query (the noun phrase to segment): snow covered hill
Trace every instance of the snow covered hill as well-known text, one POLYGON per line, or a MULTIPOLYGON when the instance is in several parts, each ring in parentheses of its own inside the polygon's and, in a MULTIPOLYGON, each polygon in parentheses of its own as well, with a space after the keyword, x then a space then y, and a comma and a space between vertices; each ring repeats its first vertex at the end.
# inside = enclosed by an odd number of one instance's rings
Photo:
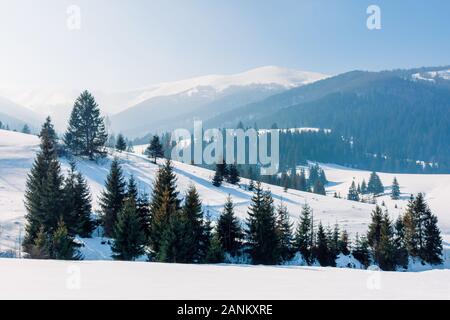
MULTIPOLYGON (((24 231, 24 214, 23 196, 27 174, 32 165, 35 153, 38 149, 39 139, 35 136, 0 130, 0 252, 19 251, 19 243, 24 231)), ((361 233, 366 231, 374 205, 333 198, 334 191, 345 196, 352 181, 361 182, 364 177, 367 181, 370 173, 331 165, 323 165, 330 183, 327 188, 328 196, 324 196, 292 190, 285 192, 279 186, 263 185, 272 191, 276 204, 282 201, 287 206, 293 221, 297 222, 302 207, 306 202, 313 208, 315 221, 321 220, 325 225, 333 225, 337 223, 346 229, 353 235, 357 232, 361 233)), ((437 214, 446 245, 449 246, 450 234, 450 215, 448 211, 448 194, 450 194, 450 175, 420 175, 405 174, 396 175, 401 185, 402 195, 400 200, 392 201, 387 194, 377 200, 380 205, 383 200, 394 218, 404 210, 410 193, 426 192, 427 199, 433 211, 437 214)), ((231 195, 236 205, 236 213, 240 218, 245 219, 252 194, 246 190, 226 184, 219 188, 212 187, 211 181, 214 172, 190 165, 174 162, 176 175, 177 173, 179 190, 182 194, 190 184, 195 184, 203 201, 204 210, 214 218, 219 214, 227 196, 231 195)), ((136 147, 136 153, 113 154, 120 158, 124 173, 128 176, 133 173, 140 187, 150 193, 158 166, 139 153, 143 151, 136 147)), ((97 200, 109 170, 110 157, 97 163, 86 161, 79 161, 77 165, 88 181, 93 194, 94 209, 98 209, 97 200)), ((110 259, 108 246, 100 244, 101 238, 83 239, 85 246, 83 250, 86 259, 92 260, 103 259, 110 259)), ((386 187, 391 184, 394 175, 390 174, 379 174, 386 187)), ((69 167, 67 161, 62 160, 64 171, 69 167)), ((249 182, 243 179, 244 184, 249 182)))
POLYGON ((276 267, 217 265, 188 265, 130 262, 85 261, 79 262, 46 261, 10 259, 0 259, 0 299, 182 299, 233 299, 257 300, 262 299, 420 299, 450 299, 450 270, 438 270, 416 273, 383 272, 346 269, 301 267, 276 267))

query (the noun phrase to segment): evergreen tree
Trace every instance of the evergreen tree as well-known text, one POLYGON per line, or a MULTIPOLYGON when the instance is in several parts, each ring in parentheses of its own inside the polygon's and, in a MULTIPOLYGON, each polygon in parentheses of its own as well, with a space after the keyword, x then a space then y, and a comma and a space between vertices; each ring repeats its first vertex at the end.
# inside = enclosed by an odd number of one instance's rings
POLYGON ((179 263, 187 263, 191 262, 191 248, 185 244, 194 242, 193 235, 188 225, 189 225, 185 215, 179 210, 175 212, 174 207, 168 209, 165 205, 170 203, 167 191, 164 198, 164 205, 161 209, 166 213, 171 210, 173 211, 169 216, 167 225, 163 232, 161 239, 160 251, 157 254, 158 261, 162 262, 179 263))
POLYGON ((371 193, 375 195, 379 195, 383 193, 384 193, 384 187, 379 177, 376 172, 372 172, 368 185, 367 189, 368 193, 371 193))
POLYGON ((94 229, 94 223, 91 218, 92 207, 91 202, 91 197, 88 185, 86 181, 81 174, 76 172, 75 163, 71 161, 69 173, 65 180, 63 192, 64 202, 64 213, 63 218, 70 236, 79 235, 86 238, 91 237, 92 232, 94 229))
POLYGON ((442 244, 442 240, 438 226, 438 220, 436 216, 432 214, 431 210, 428 207, 424 215, 423 220, 424 236, 423 243, 423 247, 420 255, 423 261, 433 265, 440 264, 443 262, 442 255, 442 251, 443 249, 442 244))
POLYGON ((30 134, 31 132, 31 131, 28 125, 26 124, 25 124, 22 129, 21 132, 25 134, 30 134))
POLYGON ((326 195, 326 191, 324 187, 324 186, 320 180, 317 180, 314 185, 313 193, 321 195, 326 195))
POLYGON ((114 242, 111 247, 114 259, 119 260, 132 261, 144 254, 145 236, 141 228, 138 214, 136 210, 136 205, 133 198, 127 198, 117 217, 117 221, 114 227, 114 242))
POLYGON ((425 213, 427 210, 427 206, 425 202, 423 194, 419 193, 415 199, 411 195, 411 197, 404 215, 405 235, 405 241, 408 252, 412 257, 419 257, 423 247, 423 220, 425 213))
POLYGON ((396 177, 395 176, 392 184, 391 195, 391 199, 394 200, 398 200, 400 196, 400 187, 396 177))
POLYGON ((178 193, 176 189, 176 184, 177 178, 173 171, 173 167, 171 162, 168 158, 162 168, 158 170, 152 192, 150 208, 150 240, 153 250, 157 255, 159 251, 164 230, 167 226, 169 222, 169 217, 180 209, 180 201, 178 198, 178 193))
POLYGON ((221 243, 218 232, 214 232, 208 249, 207 254, 205 259, 206 263, 212 263, 214 264, 223 262, 225 258, 224 254, 224 250, 221 243))
POLYGON ((126 198, 132 199, 136 204, 137 202, 139 194, 139 193, 135 178, 134 179, 134 175, 130 175, 127 185, 126 198))
POLYGON ((51 240, 47 233, 45 231, 43 226, 41 226, 38 232, 34 241, 32 244, 27 246, 27 250, 30 258, 33 259, 42 259, 40 260, 49 259, 50 257, 50 247, 51 245, 50 240, 51 240))
POLYGON ((62 219, 58 222, 58 226, 53 234, 52 240, 51 255, 52 259, 61 260, 81 260, 81 255, 78 251, 78 245, 76 245, 72 236, 70 236, 63 220, 62 219))
POLYGON ((340 235, 338 246, 339 252, 347 256, 348 255, 350 254, 350 244, 348 232, 345 230, 344 229, 340 235))
POLYGON ((352 181, 352 183, 349 189, 349 190, 348 194, 347 199, 351 201, 359 201, 359 195, 355 185, 355 181, 352 181))
POLYGON ((389 271, 396 271, 396 257, 397 257, 395 248, 394 239, 393 227, 387 212, 383 216, 380 232, 380 239, 375 256, 375 261, 379 266, 382 270, 389 271))
POLYGON ((321 222, 320 221, 317 232, 317 236, 315 252, 315 256, 322 267, 323 266, 334 266, 336 262, 332 261, 332 255, 329 246, 329 240, 321 222))
POLYGON ((352 251, 352 255, 366 268, 370 265, 370 257, 369 244, 366 237, 362 236, 360 238, 358 234, 356 236, 355 243, 355 247, 352 251))
POLYGON ((220 187, 225 178, 226 180, 228 176, 228 173, 227 166, 225 162, 224 160, 222 163, 217 163, 216 166, 215 174, 213 178, 212 183, 215 187, 220 187))
POLYGON ((146 153, 149 157, 154 159, 154 163, 156 164, 156 159, 164 156, 164 152, 163 147, 161 143, 158 135, 154 135, 156 136, 153 136, 147 149, 146 148, 146 153))
POLYGON ((368 193, 367 186, 365 179, 364 178, 361 184, 361 194, 364 195, 368 193))
POLYGON ((150 207, 149 197, 147 193, 143 192, 140 192, 137 198, 136 203, 136 209, 139 217, 140 223, 141 228, 144 233, 146 241, 147 242, 149 242, 150 238, 150 226, 151 222, 150 207))
POLYGON ((48 139, 50 139, 53 145, 57 152, 58 146, 58 137, 54 128, 54 126, 52 123, 50 116, 48 116, 45 121, 43 125, 40 133, 39 135, 42 139, 42 135, 45 131, 46 136, 47 134, 48 139))
POLYGON ((312 210, 306 203, 302 209, 301 215, 299 223, 297 227, 295 239, 296 247, 302 255, 303 258, 308 265, 311 265, 313 261, 313 233, 312 210))
POLYGON ((123 135, 121 134, 119 134, 116 141, 115 148, 120 152, 122 152, 126 150, 127 146, 127 144, 123 135))
POLYGON ((86 156, 92 160, 99 156, 104 156, 106 153, 104 148, 107 141, 107 133, 106 133, 104 120, 100 115, 100 110, 93 96, 88 91, 84 91, 76 100, 70 117, 68 129, 64 136, 64 141, 69 150, 76 155, 86 156))
POLYGON ((202 260, 206 255, 208 248, 206 244, 209 241, 204 239, 204 228, 202 204, 198 193, 194 185, 191 185, 187 191, 182 209, 182 211, 186 219, 188 231, 191 233, 190 239, 191 243, 185 243, 186 248, 189 250, 187 259, 191 262, 197 262, 202 260))
POLYGON ((34 244, 38 233, 42 226, 44 233, 51 234, 56 228, 58 223, 59 217, 63 211, 62 186, 63 181, 54 143, 52 139, 52 133, 46 123, 42 128, 40 135, 41 141, 40 148, 30 172, 27 178, 25 196, 25 207, 27 211, 26 218, 27 222, 26 229, 26 234, 23 243, 24 251, 29 252, 34 244))
MULTIPOLYGON (((249 183, 248 190, 250 191, 254 191, 255 183, 254 185, 254 181, 252 178, 249 183)), ((214 182, 213 183, 214 185, 214 182)))
POLYGON ((375 261, 378 262, 379 260, 378 256, 381 239, 381 231, 383 223, 383 214, 382 209, 378 206, 376 206, 375 210, 372 212, 371 219, 372 220, 369 226, 367 237, 368 243, 372 251, 373 256, 375 261))
POLYGON ((335 261, 337 257, 340 253, 341 253, 339 244, 340 236, 340 230, 338 224, 335 224, 334 228, 333 229, 329 238, 329 243, 330 253, 334 258, 335 261))
POLYGON ((240 224, 237 218, 234 213, 234 205, 230 196, 228 196, 225 204, 224 209, 219 217, 217 224, 217 234, 220 241, 222 247, 224 251, 232 256, 236 256, 240 250, 242 242, 243 234, 240 224))
POLYGON ((289 214, 285 205, 282 202, 277 209, 277 228, 279 243, 279 251, 282 261, 288 261, 292 259, 293 253, 293 225, 290 220, 289 214))
POLYGON ((254 264, 276 264, 280 262, 279 249, 279 243, 276 228, 276 218, 273 206, 273 200, 269 193, 263 191, 259 181, 255 187, 255 188, 248 213, 248 217, 246 222, 247 226, 246 232, 247 236, 249 251, 251 257, 254 264))
POLYGON ((395 223, 394 228, 394 245, 396 253, 396 265, 405 268, 407 268, 408 262, 408 253, 405 242, 405 228, 404 221, 402 216, 399 216, 395 223))
POLYGON ((227 182, 234 185, 238 184, 240 180, 239 176, 239 172, 236 164, 231 164, 229 167, 229 173, 227 177, 227 182))
POLYGON ((110 171, 105 182, 105 190, 101 194, 99 201, 102 212, 102 222, 105 236, 110 237, 114 237, 114 226, 116 223, 118 214, 122 209, 124 200, 126 196, 126 189, 125 191, 126 184, 124 180, 122 171, 118 159, 114 159, 111 165, 110 171))

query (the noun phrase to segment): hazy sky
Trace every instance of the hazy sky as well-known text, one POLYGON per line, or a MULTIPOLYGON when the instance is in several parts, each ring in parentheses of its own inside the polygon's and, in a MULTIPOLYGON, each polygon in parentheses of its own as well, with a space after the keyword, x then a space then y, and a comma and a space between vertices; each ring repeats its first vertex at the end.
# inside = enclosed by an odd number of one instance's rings
POLYGON ((333 74, 356 69, 376 70, 403 67, 450 64, 450 1, 398 0, 334 0, 291 0, 126 0, 0 0, 0 87, 70 89, 124 90, 156 83, 215 73, 234 73, 265 65, 272 65, 333 74), (366 10, 369 4, 379 4, 382 15, 382 30, 369 31, 366 26, 366 10), (69 5, 77 5, 81 11, 81 30, 70 30, 67 26, 69 5))

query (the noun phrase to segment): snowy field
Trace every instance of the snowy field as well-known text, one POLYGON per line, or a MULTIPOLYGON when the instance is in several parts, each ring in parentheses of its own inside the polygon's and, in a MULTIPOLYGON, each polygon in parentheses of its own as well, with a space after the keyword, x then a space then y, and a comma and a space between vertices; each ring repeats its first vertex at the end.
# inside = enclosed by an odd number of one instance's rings
MULTIPOLYGON (((299 299, 328 298, 332 299, 423 298, 450 298, 450 267, 449 263, 450 215, 447 207, 450 190, 450 175, 424 175, 402 174, 397 176, 403 192, 401 200, 393 201, 387 195, 378 199, 378 203, 384 201, 394 217, 404 210, 410 193, 424 192, 433 211, 437 214, 444 239, 446 263, 437 270, 418 272, 382 272, 348 269, 287 266, 268 267, 244 266, 167 265, 154 263, 95 261, 68 262, 9 259, 0 259, 0 298, 121 298, 238 299, 299 299)), ((26 177, 39 147, 39 139, 34 136, 0 130, 0 252, 4 256, 20 254, 20 242, 24 234, 25 214, 23 199, 26 177)), ((367 181, 370 173, 331 165, 322 165, 331 184, 327 187, 328 197, 292 190, 285 193, 281 187, 264 185, 272 190, 276 203, 283 201, 288 208, 293 221, 297 221, 303 204, 307 203, 313 208, 315 219, 330 225, 338 223, 353 234, 366 231, 374 205, 332 198, 335 191, 345 196, 353 178, 357 182, 367 181)), ((241 218, 245 218, 252 194, 240 188, 225 184, 218 189, 211 185, 212 171, 180 163, 174 163, 179 190, 182 194, 190 184, 195 184, 203 201, 204 209, 214 217, 218 215, 228 194, 232 196, 236 206, 236 213, 241 218)), ((150 191, 158 166, 151 163, 138 149, 135 154, 124 153, 115 155, 121 159, 122 167, 127 176, 134 174, 141 188, 150 191)), ((97 200, 108 172, 111 158, 97 162, 79 161, 78 167, 88 180, 94 198, 94 209, 98 209, 97 200)), ((85 260, 110 260, 110 248, 97 237, 90 239, 81 239, 84 243, 83 253, 85 260)), ((380 177, 386 186, 390 185, 394 175, 381 173, 380 177)), ((422 271, 429 267, 414 266, 409 270, 422 271)), ((67 161, 62 161, 64 172, 68 167, 67 161)))
POLYGON ((351 269, 296 267, 278 267, 207 265, 186 265, 132 262, 85 261, 79 262, 45 261, 18 259, 0 259, 0 299, 165 299, 335 299, 450 299, 450 270, 437 270, 413 273, 362 271, 351 269))

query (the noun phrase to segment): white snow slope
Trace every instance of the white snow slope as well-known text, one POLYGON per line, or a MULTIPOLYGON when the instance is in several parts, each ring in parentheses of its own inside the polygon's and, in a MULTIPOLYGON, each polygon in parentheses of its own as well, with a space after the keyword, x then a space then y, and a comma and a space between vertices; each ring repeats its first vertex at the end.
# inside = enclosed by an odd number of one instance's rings
POLYGON ((0 280, 1 284, 0 299, 189 299, 247 299, 407 299, 450 299, 450 270, 438 270, 416 273, 384 272, 330 268, 241 266, 226 265, 187 265, 132 262, 85 261, 79 262, 44 261, 17 259, 0 259, 0 280))
MULTIPOLYGON (((356 298, 437 297, 449 297, 449 284, 450 270, 438 270, 416 273, 381 273, 382 279, 386 279, 380 290, 368 290, 365 281, 373 275, 371 271, 288 267, 200 266, 164 266, 150 263, 86 262, 74 263, 13 260, 0 260, 0 282, 17 289, 5 291, 12 297, 20 294, 20 288, 31 282, 29 278, 33 276, 36 283, 48 281, 48 297, 99 297, 103 295, 110 297, 188 297, 188 288, 198 281, 197 297, 286 298, 313 298, 314 294, 305 296, 306 290, 298 290, 318 282, 336 289, 328 294, 330 298, 352 297, 356 298), (64 288, 68 268, 73 265, 80 267, 88 290, 71 292, 64 288), (180 290, 171 290, 171 285, 185 273, 189 279, 181 285, 180 290), (251 291, 258 279, 269 279, 269 283, 251 291), (17 270, 17 280, 6 279, 10 269, 17 270), (127 289, 136 284, 136 290, 109 290, 113 287, 127 289), (237 297, 235 288, 239 283, 241 289, 237 297), (159 277, 165 267, 168 271, 163 277, 159 277), (216 289, 222 284, 230 290, 216 289), (145 285, 155 282, 151 289, 145 285), (117 280, 111 282, 109 276, 117 280)), ((23 198, 27 173, 31 167, 40 141, 35 136, 0 130, 0 252, 6 253, 10 251, 18 255, 25 222, 23 198)), ((332 193, 339 192, 345 196, 353 178, 359 183, 364 178, 368 180, 369 172, 348 169, 332 165, 323 165, 328 178, 331 182, 327 190, 328 197, 292 190, 285 193, 281 187, 264 185, 272 191, 276 204, 282 200, 287 207, 294 222, 298 220, 302 205, 308 203, 313 209, 316 222, 320 220, 326 225, 338 223, 352 234, 366 232, 374 205, 332 198, 332 193)), ((384 200, 393 217, 403 211, 410 193, 424 192, 433 211, 437 214, 446 246, 450 239, 450 219, 447 196, 450 192, 450 175, 419 175, 405 174, 397 176, 403 192, 401 200, 393 201, 386 195, 379 199, 378 204, 384 200)), ((210 182, 213 175, 211 171, 181 163, 174 163, 180 193, 184 192, 190 184, 194 183, 203 201, 204 209, 214 217, 218 215, 229 193, 236 204, 236 213, 241 219, 245 218, 252 194, 242 189, 226 184, 219 188, 213 187, 210 182)), ((150 191, 158 166, 154 165, 144 155, 123 153, 114 155, 119 157, 125 174, 135 176, 141 188, 150 191)), ((77 166, 87 179, 93 194, 94 208, 98 209, 97 199, 109 170, 110 158, 97 162, 79 161, 77 166)), ((81 239, 85 245, 83 252, 85 260, 110 260, 109 245, 101 245, 101 238, 81 239)), ((379 174, 385 185, 390 185, 394 175, 379 174)), ((449 269, 449 251, 445 250, 446 263, 439 269, 449 269)), ((412 265, 410 269, 416 271, 430 269, 426 266, 412 265)), ((68 168, 67 162, 63 161, 63 171, 68 168)), ((30 298, 39 292, 29 291, 30 298)))

